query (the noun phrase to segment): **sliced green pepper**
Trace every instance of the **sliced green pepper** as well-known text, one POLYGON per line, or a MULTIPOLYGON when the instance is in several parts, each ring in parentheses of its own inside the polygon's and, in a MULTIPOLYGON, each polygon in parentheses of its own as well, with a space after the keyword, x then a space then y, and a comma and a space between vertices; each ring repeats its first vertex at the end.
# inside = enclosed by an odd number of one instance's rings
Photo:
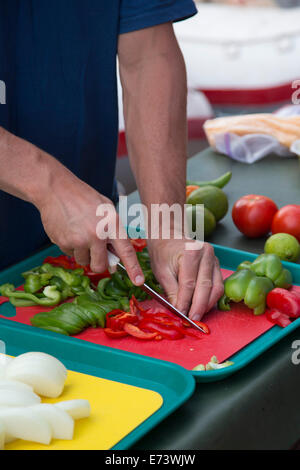
MULTIPOLYGON (((56 286, 46 286, 43 291, 44 298, 42 297, 22 291, 16 291, 14 285, 10 284, 5 284, 0 287, 0 294, 6 297, 18 299, 22 299, 26 301, 24 306, 29 306, 27 301, 31 301, 38 305, 47 306, 54 306, 61 302, 61 293, 57 290, 56 286)), ((19 306, 22 306, 20 301, 19 306)))
POLYGON ((105 322, 107 311, 100 303, 94 300, 91 300, 87 295, 77 296, 76 301, 77 305, 79 305, 86 313, 92 317, 93 317, 95 323, 94 324, 95 326, 100 325, 103 329, 105 326, 105 322))

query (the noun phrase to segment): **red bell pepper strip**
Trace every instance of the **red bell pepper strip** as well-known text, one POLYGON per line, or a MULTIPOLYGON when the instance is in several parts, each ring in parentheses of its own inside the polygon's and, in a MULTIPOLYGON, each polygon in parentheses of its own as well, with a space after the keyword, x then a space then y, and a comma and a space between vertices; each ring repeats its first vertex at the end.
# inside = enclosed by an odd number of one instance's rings
POLYGON ((143 250, 147 245, 147 243, 145 239, 130 239, 131 243, 135 250, 135 251, 139 252, 143 250))
POLYGON ((195 324, 199 326, 199 327, 203 329, 206 334, 210 334, 210 330, 208 326, 208 325, 200 321, 193 320, 195 324))
POLYGON ((289 316, 275 309, 267 309, 266 312, 266 316, 269 321, 279 326, 284 327, 285 327, 292 323, 289 317, 289 316))
POLYGON ((276 288, 268 293, 266 301, 269 308, 278 310, 280 312, 285 314, 289 317, 294 318, 298 318, 300 315, 300 294, 281 288, 276 288))
POLYGON ((136 338, 144 340, 152 340, 156 338, 157 337, 157 333, 155 332, 152 333, 146 332, 141 329, 137 326, 130 323, 125 323, 124 326, 124 331, 130 335, 136 338))
POLYGON ((125 323, 131 323, 135 324, 138 323, 138 317, 137 315, 126 312, 117 309, 110 312, 106 315, 106 326, 115 330, 122 330, 125 323))
POLYGON ((165 326, 183 328, 183 323, 181 319, 172 317, 172 316, 165 313, 158 313, 150 314, 149 315, 147 311, 144 313, 142 313, 142 318, 165 326))
POLYGON ((110 328, 104 328, 104 330, 103 330, 107 336, 113 339, 123 338, 124 337, 128 336, 128 334, 127 332, 123 330, 119 330, 117 331, 110 328))
POLYGON ((163 325, 162 323, 156 322, 152 320, 147 318, 144 318, 140 321, 139 326, 140 328, 151 332, 155 332, 162 336, 163 338, 171 340, 175 340, 180 339, 184 337, 184 333, 177 328, 173 328, 168 326, 163 325))

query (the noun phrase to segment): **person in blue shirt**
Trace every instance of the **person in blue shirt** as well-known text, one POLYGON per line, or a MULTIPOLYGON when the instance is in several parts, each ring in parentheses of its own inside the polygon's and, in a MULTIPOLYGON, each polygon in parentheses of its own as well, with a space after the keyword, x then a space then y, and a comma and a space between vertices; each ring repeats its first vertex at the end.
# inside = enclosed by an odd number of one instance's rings
MULTIPOLYGON (((123 92, 125 125, 130 160, 142 201, 148 208, 152 203, 185 204, 186 158, 186 78, 184 61, 174 34, 172 23, 192 16, 197 12, 193 0, 0 0, 0 79, 6 86, 5 104, 0 104, 0 207, 1 219, 0 244, 0 269, 13 264, 51 241, 59 246, 64 253, 75 256, 76 261, 83 265, 90 263, 95 273, 107 269, 107 242, 111 244, 123 262, 133 283, 140 285, 144 279, 134 251, 127 239, 103 240, 96 234, 97 217, 96 210, 99 205, 111 203, 113 218, 119 219, 113 204, 118 200, 114 178, 118 130, 116 60, 117 56, 123 92)), ((198 320, 212 307, 224 291, 221 273, 211 245, 205 243, 200 250, 185 250, 185 240, 149 239, 148 245, 154 273, 171 301, 192 318, 198 320)))

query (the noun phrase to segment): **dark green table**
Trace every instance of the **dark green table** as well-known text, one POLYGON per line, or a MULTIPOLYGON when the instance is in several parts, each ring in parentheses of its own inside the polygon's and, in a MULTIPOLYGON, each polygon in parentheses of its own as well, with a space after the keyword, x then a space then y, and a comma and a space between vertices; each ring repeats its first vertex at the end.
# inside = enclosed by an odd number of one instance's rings
MULTIPOLYGON (((134 449, 152 449, 156 450, 177 449, 221 449, 290 449, 300 438, 300 366, 292 363, 291 356, 294 351, 291 347, 293 341, 300 340, 300 333, 299 329, 270 349, 241 371, 223 381, 204 384, 199 383, 192 398, 177 411, 135 445, 134 449)), ((229 170, 233 172, 232 182, 225 188, 231 209, 209 241, 238 249, 259 253, 263 251, 264 239, 249 240, 240 234, 233 224, 230 213, 233 204, 241 195, 254 193, 271 197, 279 207, 291 203, 300 203, 300 165, 297 159, 284 159, 274 156, 270 156, 252 165, 238 163, 209 149, 188 160, 188 179, 201 180, 214 178, 229 170)), ((129 196, 129 204, 140 201, 136 191, 129 196)))

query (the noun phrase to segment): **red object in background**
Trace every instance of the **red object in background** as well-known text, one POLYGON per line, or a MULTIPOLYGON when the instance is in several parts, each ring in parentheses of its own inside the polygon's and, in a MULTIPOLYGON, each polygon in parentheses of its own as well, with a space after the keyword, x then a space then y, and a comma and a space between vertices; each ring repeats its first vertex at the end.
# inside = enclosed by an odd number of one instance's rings
POLYGON ((287 233, 296 237, 300 244, 300 205, 292 204, 291 205, 287 205, 278 210, 273 219, 271 228, 272 234, 281 233, 287 233))
POLYGON ((250 238, 257 238, 266 234, 270 231, 273 218, 278 210, 277 206, 272 199, 265 196, 257 195, 245 195, 236 201, 232 210, 232 218, 236 226, 242 233, 250 238))

